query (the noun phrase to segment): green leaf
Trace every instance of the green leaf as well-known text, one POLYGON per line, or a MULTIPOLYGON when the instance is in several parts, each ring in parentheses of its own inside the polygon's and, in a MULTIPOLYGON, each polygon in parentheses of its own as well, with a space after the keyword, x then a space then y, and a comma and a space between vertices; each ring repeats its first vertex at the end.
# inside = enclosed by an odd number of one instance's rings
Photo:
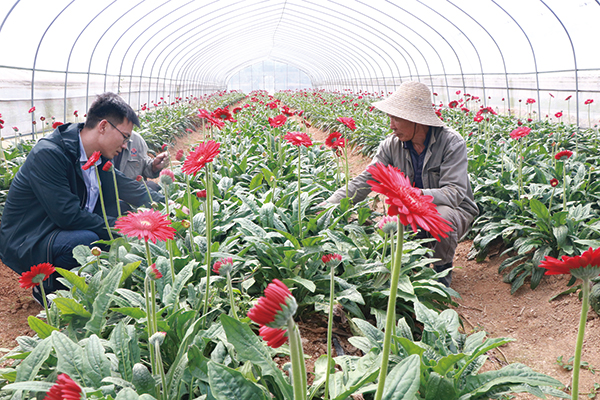
POLYGON ((378 348, 376 349, 381 349, 384 336, 383 332, 375 327, 367 321, 357 318, 353 318, 352 320, 364 337, 366 337, 370 342, 372 346, 378 348))
POLYGON ((86 323, 85 328, 92 333, 99 335, 100 334, 105 322, 104 317, 112 300, 112 295, 119 286, 119 283, 123 272, 123 268, 113 268, 106 277, 103 277, 102 282, 93 303, 93 309, 91 319, 86 323))
POLYGON ((146 312, 140 308, 138 307, 122 307, 118 308, 113 308, 112 311, 120 313, 131 317, 137 320, 138 320, 142 319, 146 317, 146 312))
POLYGON ((85 318, 89 318, 93 315, 87 311, 80 303, 73 299, 58 297, 54 299, 54 302, 62 313, 66 315, 69 314, 75 314, 85 318))
POLYGON ((261 173, 257 173, 259 174, 255 175, 250 183, 249 188, 251 191, 261 186, 263 180, 263 176, 261 173))
POLYGON ((302 278, 298 276, 294 276, 296 277, 288 278, 284 279, 283 282, 284 283, 289 286, 287 282, 294 282, 304 287, 312 293, 314 293, 316 289, 316 285, 311 281, 307 279, 302 278))
POLYGON ((74 273, 68 270, 62 268, 56 267, 56 271, 68 281, 85 294, 88 290, 88 286, 85 282, 85 278, 81 277, 74 273))
POLYGON ((246 378, 239 372, 217 363, 210 361, 208 364, 209 383, 211 388, 211 394, 218 400, 266 400, 267 398, 261 387, 246 378))
POLYGON ((513 363, 499 370, 484 372, 477 375, 470 375, 466 377, 466 383, 464 388, 461 393, 463 398, 484 397, 486 393, 491 392, 494 388, 510 384, 518 384, 522 383, 534 386, 540 386, 563 387, 561 382, 549 376, 534 371, 530 368, 520 363, 513 363))
POLYGON ((57 370, 67 374, 73 379, 84 384, 88 386, 92 383, 87 379, 83 361, 83 349, 64 334, 58 331, 54 331, 51 336, 52 342, 58 361, 56 368, 57 370))
MULTIPOLYGON (((32 380, 35 378, 39 370, 48 357, 52 349, 52 342, 50 338, 45 338, 44 340, 40 341, 30 354, 17 366, 16 371, 17 375, 16 378, 16 382, 22 382, 32 380)), ((36 318, 31 316, 28 318, 36 318)))
POLYGON ((238 359, 245 361, 249 361, 261 368, 263 375, 274 377, 278 387, 282 392, 283 397, 287 400, 293 400, 293 388, 287 381, 282 372, 273 361, 271 356, 260 339, 254 333, 247 324, 241 322, 222 313, 220 317, 221 322, 227 336, 227 340, 233 345, 238 353, 238 359))
POLYGON ((120 280, 119 285, 120 286, 124 283, 127 278, 138 268, 141 263, 141 261, 142 260, 131 263, 127 264, 128 265, 123 266, 123 274, 120 280))
POLYGON ((456 399, 457 395, 454 385, 453 380, 446 378, 435 372, 431 372, 428 380, 426 386, 425 400, 437 400, 441 399, 448 400, 456 399))
POLYGON ((34 316, 29 316, 27 320, 30 328, 36 332, 41 339, 45 339, 51 335, 52 331, 59 330, 34 316))
POLYGON ((177 363, 172 364, 168 372, 167 389, 165 391, 168 399, 177 399, 181 398, 178 393, 181 381, 182 378, 187 369, 188 363, 188 357, 187 353, 183 353, 181 357, 177 361, 177 363))
POLYGON ((11 391, 15 391, 19 390, 37 392, 48 392, 55 384, 51 382, 31 381, 26 381, 22 382, 12 383, 7 385, 3 387, 3 390, 11 391))
POLYGON ((92 255, 90 247, 85 245, 79 245, 74 248, 72 252, 73 254, 73 258, 75 258, 80 265, 83 266, 87 264, 89 259, 94 259, 96 258, 92 255))
POLYGON ((400 363, 395 366, 386 378, 382 399, 385 400, 403 400, 401 399, 411 400, 415 399, 420 383, 420 356, 413 354, 406 358, 400 363))
POLYGON ((172 289, 163 301, 166 306, 173 306, 178 300, 181 292, 187 283, 189 279, 193 276, 193 272, 195 268, 198 264, 198 262, 194 260, 181 269, 181 271, 177 274, 175 278, 175 282, 172 289))
POLYGON ((530 206, 532 210, 540 220, 547 221, 551 220, 550 219, 550 215, 548 210, 545 205, 538 200, 534 198, 533 197, 530 201, 530 206))
POLYGON ((118 361, 118 369, 124 379, 131 381, 132 379, 132 370, 134 365, 140 361, 140 351, 135 327, 131 326, 126 326, 121 320, 113 330, 110 337, 111 346, 118 361))
POLYGON ((125 388, 120 391, 115 399, 116 400, 139 400, 140 396, 136 393, 136 391, 130 388, 125 388))
POLYGON ((83 354, 83 364, 87 378, 91 380, 94 387, 99 387, 103 378, 111 376, 110 367, 110 362, 106 355, 98 337, 94 334, 92 334, 87 341, 83 354))

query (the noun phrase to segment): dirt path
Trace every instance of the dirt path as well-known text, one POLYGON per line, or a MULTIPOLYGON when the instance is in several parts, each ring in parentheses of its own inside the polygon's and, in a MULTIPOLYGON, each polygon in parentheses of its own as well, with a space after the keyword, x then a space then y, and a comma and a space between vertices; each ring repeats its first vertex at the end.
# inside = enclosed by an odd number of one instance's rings
MULTIPOLYGON (((573 356, 581 305, 576 295, 568 295, 549 303, 548 299, 566 288, 567 278, 559 276, 546 277, 534 292, 525 285, 514 295, 510 295, 510 285, 503 283, 496 270, 502 259, 496 255, 479 264, 466 258, 472 242, 459 243, 454 263, 453 288, 462 296, 457 309, 462 318, 466 331, 485 330, 491 337, 509 337, 517 340, 490 354, 490 361, 485 368, 500 368, 507 362, 521 362, 540 372, 553 376, 566 385, 570 385, 571 372, 564 369, 556 363, 558 357, 562 356, 564 361, 573 356)), ((31 298, 31 291, 19 288, 17 274, 0 263, 0 345, 0 353, 16 346, 15 337, 22 335, 33 335, 27 324, 27 316, 37 314, 42 308, 31 298)), ((590 310, 586 331, 582 360, 588 362, 592 368, 582 371, 580 379, 580 392, 586 394, 592 391, 595 383, 600 383, 600 318, 590 310), (591 372, 595 367, 599 369, 595 375, 591 372)), ((352 154, 351 159, 353 177, 361 172, 370 161, 352 154)), ((193 135, 183 139, 174 149, 186 148, 198 139, 193 135)), ((311 127, 310 132, 315 142, 323 143, 326 135, 311 127)), ((321 342, 318 346, 305 346, 306 353, 324 348, 321 342)), ((313 344, 323 341, 316 336, 303 338, 313 344)), ((536 397, 518 394, 517 399, 532 399, 536 397)))

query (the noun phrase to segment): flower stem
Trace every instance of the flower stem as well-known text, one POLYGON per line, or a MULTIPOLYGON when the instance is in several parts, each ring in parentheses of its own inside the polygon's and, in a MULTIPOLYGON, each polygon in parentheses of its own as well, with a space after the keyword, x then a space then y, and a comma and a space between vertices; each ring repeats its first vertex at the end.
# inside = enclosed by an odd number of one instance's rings
POLYGON ((99 174, 97 166, 93 165, 96 173, 97 180, 99 185, 99 197, 101 202, 101 206, 105 223, 109 236, 111 240, 114 240, 110 227, 108 220, 104 202, 101 183, 99 174))
POLYGON ((190 224, 189 228, 190 242, 190 250, 193 255, 194 252, 194 238, 193 234, 194 230, 194 225, 193 218, 194 220, 193 206, 190 186, 189 175, 186 174, 186 186, 188 201, 189 217, 190 224))
POLYGON ((211 261, 212 229, 212 208, 213 198, 212 175, 211 163, 206 166, 206 187, 207 195, 205 205, 206 235, 207 244, 206 259, 206 287, 204 303, 203 314, 205 316, 208 312, 208 305, 209 301, 211 261))
POLYGON ((344 146, 345 164, 345 179, 346 197, 350 196, 349 195, 349 172, 348 151, 348 141, 346 141, 344 146))
POLYGON ((306 373, 303 355, 304 357, 299 331, 292 318, 290 317, 287 322, 290 345, 290 354, 292 365, 292 381, 294 396, 294 400, 307 400, 307 390, 306 373))
MULTIPOLYGON (((168 239, 166 242, 168 253, 169 251, 170 266, 172 282, 173 287, 175 284, 175 274, 174 269, 173 250, 172 245, 174 240, 168 239)), ((170 215, 169 204, 169 200, 168 185, 163 185, 163 190, 165 194, 165 207, 166 211, 167 219, 171 220, 170 215)), ((177 309, 177 301, 174 308, 177 309)))
POLYGON ((147 193, 149 197, 150 204, 152 204, 153 200, 153 199, 151 195, 150 191, 148 187, 145 179, 142 179, 142 181, 145 187, 147 193))
POLYGON ((572 390, 572 399, 577 400, 579 399, 578 395, 579 391, 579 375, 580 369, 582 349, 589 305, 589 300, 590 284, 589 279, 583 279, 582 288, 582 308, 579 325, 574 360, 572 381, 573 385, 572 390))
POLYGON ((233 294, 233 290, 231 282, 231 277, 230 272, 227 272, 227 282, 229 294, 230 303, 232 314, 235 319, 239 321, 239 317, 237 315, 236 311, 234 298, 233 294))
POLYGON ((383 395, 389 360, 389 356, 391 345, 391 339, 392 333, 395 329, 396 320, 395 315, 396 301, 401 264, 401 259, 403 244, 404 226, 398 221, 397 242, 395 252, 395 257, 393 265, 390 286, 390 292, 388 301, 387 314, 382 353, 382 360, 378 380, 378 385, 375 400, 381 400, 383 395))
POLYGON ((327 342, 327 364, 325 378, 324 400, 327 400, 328 396, 329 381, 332 364, 332 340, 333 318, 333 309, 335 286, 335 263, 332 263, 331 267, 330 276, 330 289, 329 310, 328 319, 327 342))
POLYGON ((566 203, 567 199, 566 194, 566 162, 563 162, 563 211, 567 211, 566 208, 566 203))
POLYGON ((112 167, 112 172, 114 185, 115 191, 117 208, 118 212, 118 216, 121 217, 122 215, 120 204, 120 202, 118 188, 116 176, 115 169, 116 168, 112 167))
POLYGON ((302 224, 301 215, 301 146, 298 146, 298 189, 297 187, 298 195, 298 225, 300 240, 304 239, 303 238, 302 224))
MULTIPOLYGON (((43 283, 42 281, 39 285, 40 287, 43 303, 46 315, 46 319, 49 323, 49 325, 54 326, 53 322, 51 321, 50 317, 49 310, 46 297, 45 292, 43 285, 43 283)), ((56 326, 54 327, 58 328, 58 326, 56 326)))

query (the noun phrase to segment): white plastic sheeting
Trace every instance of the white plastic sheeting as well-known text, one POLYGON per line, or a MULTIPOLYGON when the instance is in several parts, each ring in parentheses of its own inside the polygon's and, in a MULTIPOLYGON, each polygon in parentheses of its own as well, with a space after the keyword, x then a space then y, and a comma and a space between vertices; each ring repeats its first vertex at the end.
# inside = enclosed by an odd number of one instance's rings
MULTIPOLYGON (((56 0, 1 0, 0 5, 0 113, 13 116, 21 124, 29 117, 22 112, 33 105, 43 106, 46 113, 67 120, 74 109, 85 110, 95 94, 108 90, 119 92, 135 107, 162 97, 191 96, 225 89, 232 76, 247 67, 266 61, 281 63, 300 69, 317 88, 390 92, 403 80, 420 80, 430 85, 442 102, 452 99, 456 90, 471 92, 498 106, 501 98, 514 110, 519 99, 535 98, 539 116, 548 113, 551 92, 554 97, 551 111, 567 111, 566 96, 572 96, 571 110, 579 120, 579 113, 587 115, 586 99, 598 97, 600 68, 594 29, 600 17, 600 2, 596 0, 364 0, 56 0)), ((592 104, 596 115, 599 101, 592 104)))

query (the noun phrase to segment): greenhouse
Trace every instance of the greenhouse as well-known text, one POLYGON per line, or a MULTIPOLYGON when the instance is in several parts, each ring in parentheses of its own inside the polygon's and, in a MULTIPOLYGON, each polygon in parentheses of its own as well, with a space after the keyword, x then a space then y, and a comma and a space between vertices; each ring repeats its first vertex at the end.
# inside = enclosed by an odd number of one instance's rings
POLYGON ((5 0, 0 3, 0 326, 0 399, 227 400, 236 399, 331 400, 600 398, 600 168, 599 160, 600 62, 594 37, 600 10, 599 0, 382 0, 378 1, 238 0, 5 0))

